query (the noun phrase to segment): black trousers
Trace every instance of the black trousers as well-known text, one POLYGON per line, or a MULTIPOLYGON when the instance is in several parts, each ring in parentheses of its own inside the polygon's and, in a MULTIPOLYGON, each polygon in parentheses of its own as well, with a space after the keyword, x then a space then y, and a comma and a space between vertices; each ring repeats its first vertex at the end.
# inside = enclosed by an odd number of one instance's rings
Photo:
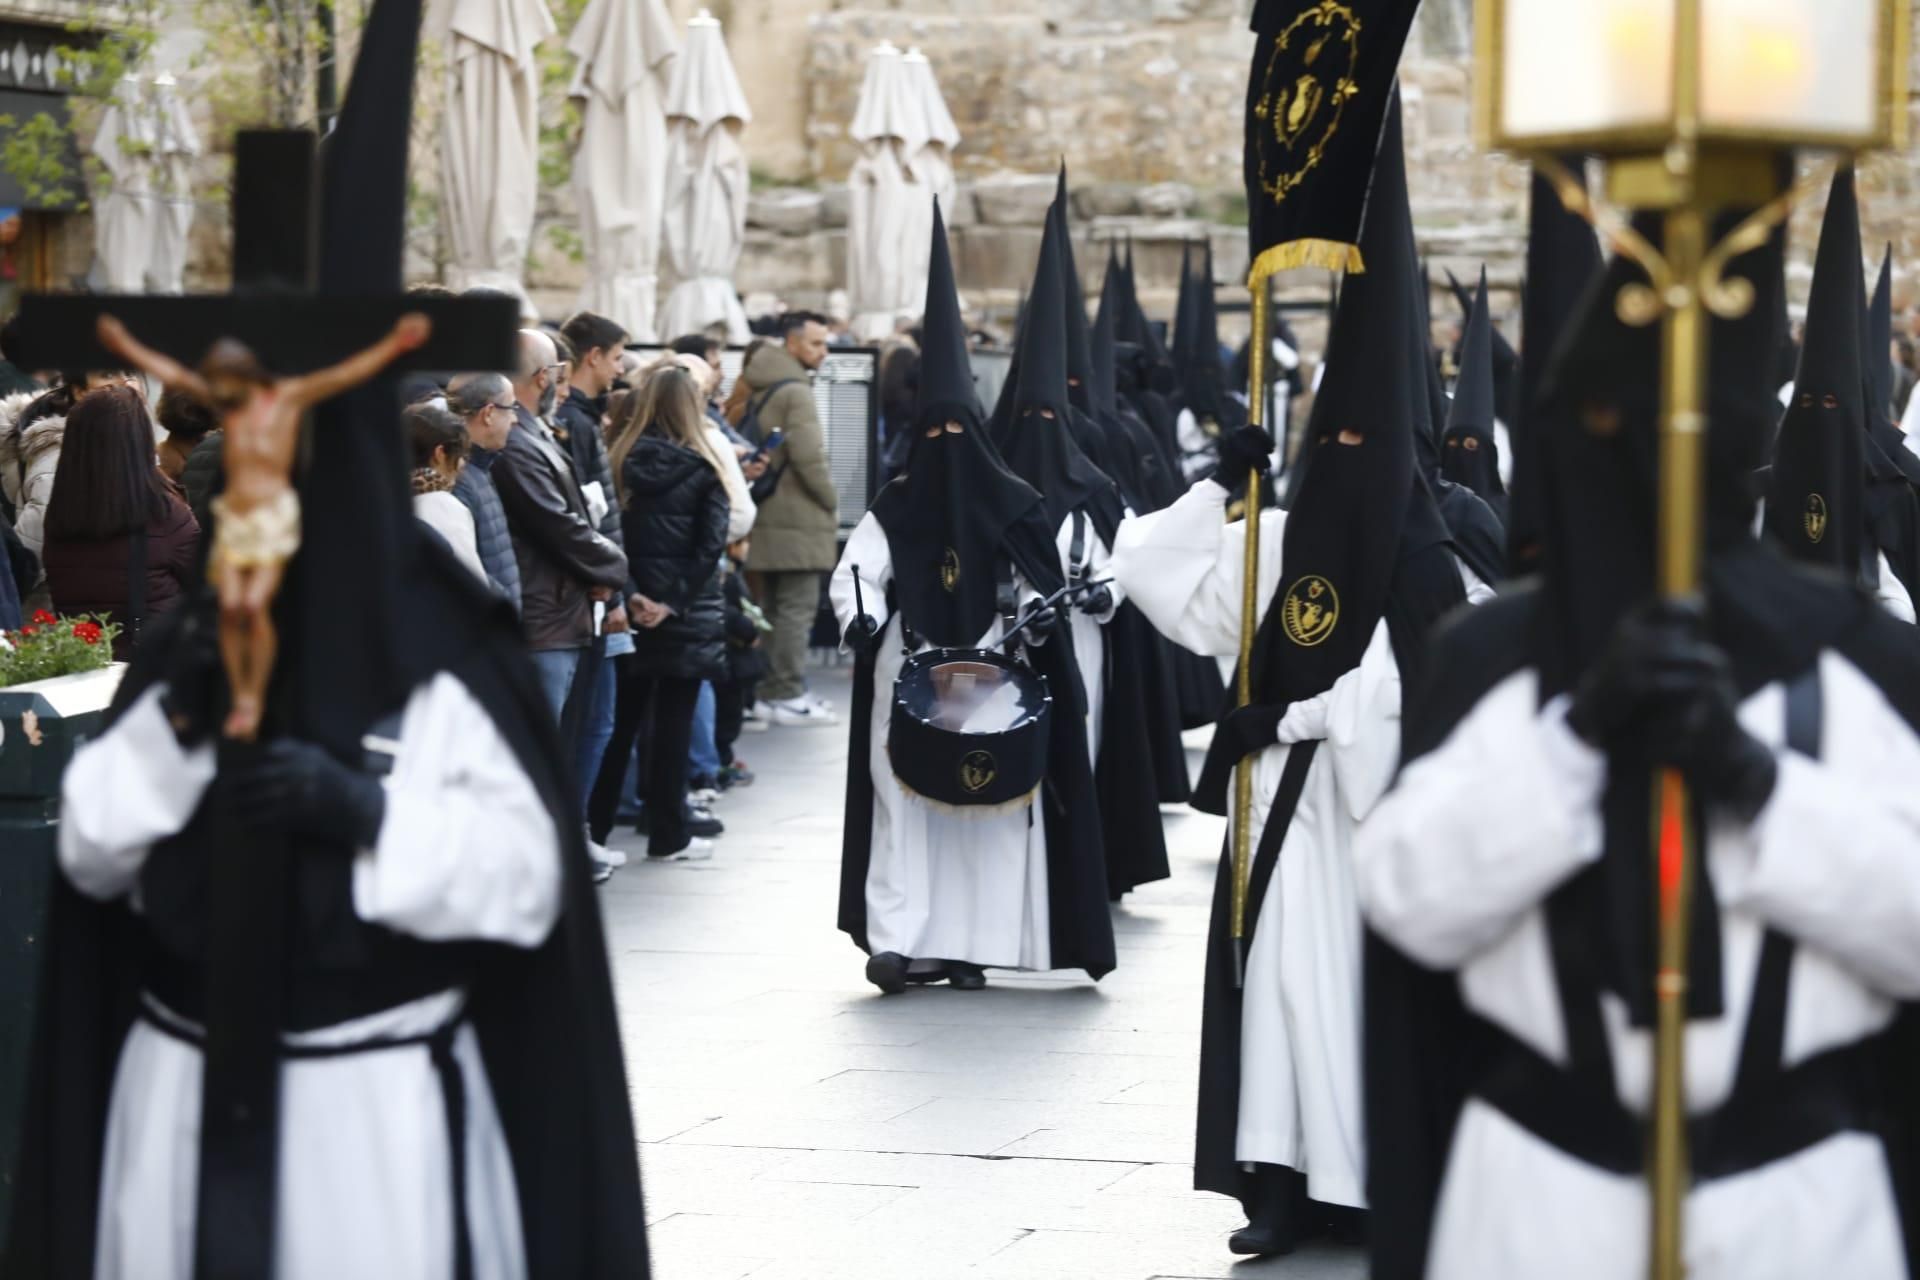
POLYGON ((604 844, 613 829, 627 762, 644 731, 646 744, 642 762, 642 788, 650 827, 649 856, 668 856, 689 845, 684 806, 694 711, 701 681, 643 672, 630 659, 617 688, 614 729, 588 802, 588 824, 594 840, 604 844))
POLYGON ((741 734, 749 687, 731 680, 715 683, 715 746, 723 765, 731 765, 735 760, 733 746, 741 734))

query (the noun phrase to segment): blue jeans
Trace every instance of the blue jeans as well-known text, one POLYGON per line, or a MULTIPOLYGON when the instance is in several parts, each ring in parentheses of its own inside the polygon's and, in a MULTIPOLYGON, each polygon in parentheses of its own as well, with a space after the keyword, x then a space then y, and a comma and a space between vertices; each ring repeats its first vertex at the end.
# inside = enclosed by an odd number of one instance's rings
POLYGON ((606 750, 614 732, 616 692, 619 665, 628 659, 608 657, 600 663, 590 705, 583 721, 578 746, 578 776, 581 786, 581 803, 583 816, 606 750))
POLYGON ((581 649, 558 649, 532 652, 531 656, 542 689, 557 725, 562 718, 567 698, 582 655, 581 649))
POLYGON ((715 715, 716 703, 714 690, 710 682, 702 682, 695 707, 690 754, 690 771, 692 776, 704 779, 717 779, 721 766, 721 762, 715 740, 715 715))

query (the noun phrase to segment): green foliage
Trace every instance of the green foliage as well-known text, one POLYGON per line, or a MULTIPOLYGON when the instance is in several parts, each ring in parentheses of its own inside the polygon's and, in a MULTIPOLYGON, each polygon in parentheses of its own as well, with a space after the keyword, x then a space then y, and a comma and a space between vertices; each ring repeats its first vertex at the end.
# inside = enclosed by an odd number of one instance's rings
POLYGON ((67 207, 77 202, 80 194, 74 183, 78 176, 66 161, 68 128, 48 113, 40 111, 23 124, 14 115, 0 115, 0 167, 19 184, 28 205, 36 207, 67 207))
POLYGON ((113 662, 112 647, 122 628, 102 614, 58 618, 41 610, 18 631, 0 634, 0 688, 101 669, 113 662))
POLYGON ((575 228, 555 222, 546 228, 547 238, 554 248, 572 262, 581 263, 585 261, 586 253, 583 238, 575 228))

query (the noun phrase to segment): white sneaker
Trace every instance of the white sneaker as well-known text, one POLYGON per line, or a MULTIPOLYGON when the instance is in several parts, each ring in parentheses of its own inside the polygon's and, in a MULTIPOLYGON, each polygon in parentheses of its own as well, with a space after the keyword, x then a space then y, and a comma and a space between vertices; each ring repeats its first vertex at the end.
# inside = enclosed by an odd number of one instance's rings
POLYGON ((692 839, 688 846, 673 854, 653 860, 661 862, 684 862, 707 861, 713 858, 716 846, 714 840, 696 837, 692 839))
POLYGON ((779 727, 823 727, 836 725, 840 722, 837 716, 831 709, 819 705, 803 697, 773 703, 772 723, 779 727))
POLYGON ((689 791, 688 800, 693 807, 709 809, 719 800, 721 793, 715 788, 701 788, 689 791))
POLYGON ((769 719, 762 717, 743 718, 740 728, 742 732, 753 733, 763 733, 769 731, 770 727, 769 719))
POLYGON ((626 866, 628 862, 628 855, 622 850, 594 842, 589 837, 588 848, 590 856, 596 863, 603 864, 617 869, 626 866))
POLYGON ((770 721, 772 714, 772 704, 764 700, 756 700, 744 713, 745 718, 749 720, 770 721))
POLYGON ((810 692, 802 694, 804 700, 823 710, 832 711, 835 706, 833 700, 815 695, 810 692))

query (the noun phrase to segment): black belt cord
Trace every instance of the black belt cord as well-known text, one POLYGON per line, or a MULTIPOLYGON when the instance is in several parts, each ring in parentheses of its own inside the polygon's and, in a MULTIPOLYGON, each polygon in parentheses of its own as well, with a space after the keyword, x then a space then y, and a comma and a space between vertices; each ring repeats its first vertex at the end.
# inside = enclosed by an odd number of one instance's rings
MULTIPOLYGON (((409 1036, 383 1037, 341 1045, 280 1045, 279 1057, 291 1061, 327 1059, 412 1047, 425 1047, 441 1088, 449 1149, 454 1267, 453 1280, 474 1280, 473 1248, 468 1213, 467 1094, 464 1075, 454 1049, 457 1033, 466 1020, 464 1011, 431 1032, 409 1036)), ((159 1015, 150 1005, 142 1004, 138 1016, 164 1034, 204 1051, 204 1037, 189 1027, 159 1015)))

